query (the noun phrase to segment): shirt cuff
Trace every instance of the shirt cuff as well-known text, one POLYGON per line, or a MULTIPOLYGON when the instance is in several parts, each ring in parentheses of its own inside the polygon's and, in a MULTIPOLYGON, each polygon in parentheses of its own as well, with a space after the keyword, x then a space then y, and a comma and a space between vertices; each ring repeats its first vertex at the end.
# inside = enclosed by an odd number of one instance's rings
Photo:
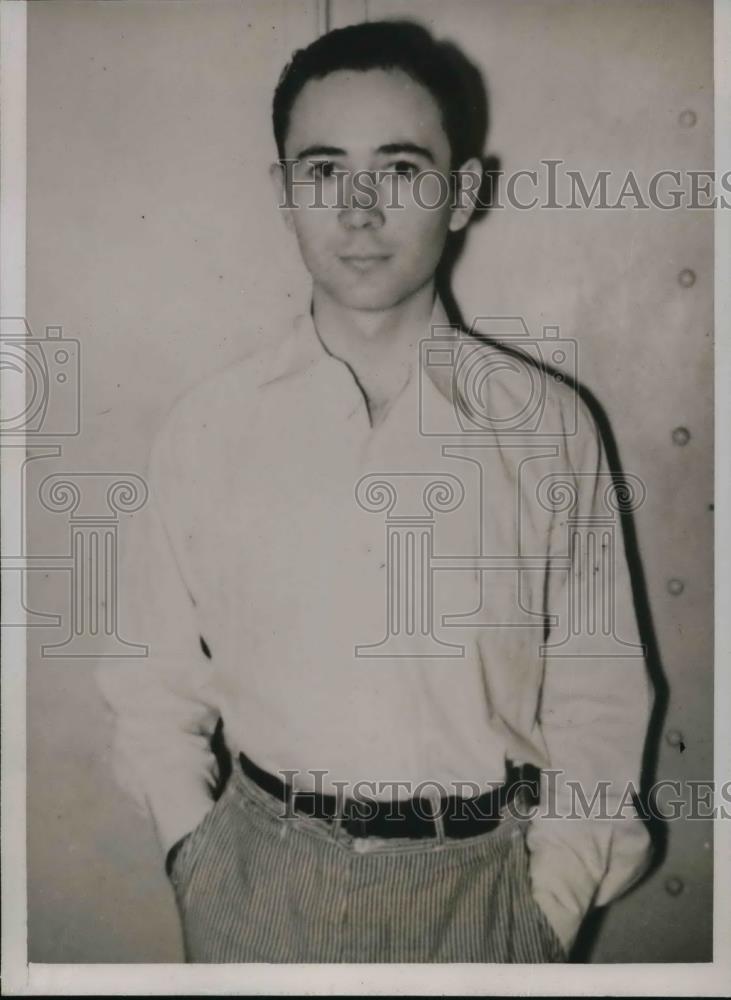
POLYGON ((161 846, 166 855, 170 848, 199 824, 214 804, 206 785, 188 781, 183 784, 170 782, 164 785, 147 786, 146 796, 155 824, 161 846))
POLYGON ((606 841, 610 833, 608 824, 593 830, 580 821, 572 825, 569 821, 538 821, 530 824, 527 840, 530 856, 530 877, 533 898, 542 909, 567 952, 573 944, 583 921, 591 907, 606 870, 608 848, 606 841))
POLYGON ((567 955, 569 954, 578 934, 586 912, 582 913, 568 907, 555 897, 552 893, 535 889, 533 896, 536 904, 540 907, 564 948, 567 955))

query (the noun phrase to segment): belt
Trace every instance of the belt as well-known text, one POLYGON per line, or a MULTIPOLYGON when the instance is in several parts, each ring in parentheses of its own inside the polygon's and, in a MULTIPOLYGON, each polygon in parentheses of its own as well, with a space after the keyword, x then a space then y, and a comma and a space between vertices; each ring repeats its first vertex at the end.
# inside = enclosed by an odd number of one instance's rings
POLYGON ((501 810, 510 803, 520 789, 527 790, 537 802, 539 770, 532 765, 515 765, 508 762, 506 770, 506 782, 472 799, 456 796, 442 797, 437 805, 433 798, 419 797, 389 801, 370 799, 362 800, 296 789, 258 766, 241 752, 239 758, 241 769, 258 786, 297 813, 332 823, 341 817, 341 827, 354 837, 387 837, 435 838, 438 832, 437 817, 441 817, 444 835, 451 838, 465 838, 494 830, 501 822, 501 810))

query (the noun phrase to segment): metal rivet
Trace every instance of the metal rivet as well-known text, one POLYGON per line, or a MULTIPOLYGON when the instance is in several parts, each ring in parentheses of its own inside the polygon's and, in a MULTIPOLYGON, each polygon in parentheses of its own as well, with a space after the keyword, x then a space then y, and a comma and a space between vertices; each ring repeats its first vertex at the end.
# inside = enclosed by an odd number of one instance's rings
POLYGON ((684 742, 682 734, 679 730, 675 729, 667 731, 665 738, 667 743, 672 747, 679 746, 681 742, 684 742))
POLYGON ((684 584, 682 580, 675 578, 673 578, 667 581, 667 591, 674 596, 676 596, 682 593, 684 589, 684 584))
POLYGON ((679 446, 683 446, 687 444, 691 436, 689 431, 686 427, 678 426, 672 432, 672 437, 673 443, 679 446))
POLYGON ((690 128, 696 124, 698 116, 694 110, 690 109, 685 109, 678 115, 678 122, 681 127, 690 128))
POLYGON ((673 876, 665 880, 665 889, 668 894, 672 896, 678 896, 684 891, 684 883, 679 877, 673 876))
POLYGON ((678 281, 681 286, 685 288, 692 287, 696 281, 696 274, 692 269, 684 268, 678 273, 678 281))

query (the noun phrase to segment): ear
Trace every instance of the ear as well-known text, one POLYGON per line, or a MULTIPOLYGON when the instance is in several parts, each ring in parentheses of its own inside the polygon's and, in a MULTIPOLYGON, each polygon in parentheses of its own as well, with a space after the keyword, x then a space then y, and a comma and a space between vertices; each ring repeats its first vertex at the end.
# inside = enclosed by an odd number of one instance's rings
POLYGON ((476 157, 472 157, 464 162, 454 173, 455 180, 452 213, 449 224, 449 229, 454 232, 461 230, 467 225, 475 209, 482 180, 482 162, 476 157))
POLYGON ((291 230, 293 229, 293 221, 291 211, 291 198, 287 190, 286 173, 285 168, 280 161, 274 161, 270 166, 269 173, 277 202, 279 208, 286 226, 291 230))

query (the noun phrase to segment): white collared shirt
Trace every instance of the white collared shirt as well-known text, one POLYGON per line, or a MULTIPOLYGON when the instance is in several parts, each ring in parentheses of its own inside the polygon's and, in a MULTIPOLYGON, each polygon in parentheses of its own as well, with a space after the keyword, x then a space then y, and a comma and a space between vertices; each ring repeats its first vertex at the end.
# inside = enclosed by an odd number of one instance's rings
MULTIPOLYGON (((125 638, 150 646, 147 658, 101 662, 98 681, 114 716, 117 776, 140 803, 148 802, 165 849, 196 825, 209 809, 216 764, 208 740, 221 715, 228 748, 308 789, 319 771, 325 792, 366 782, 369 795, 474 794, 504 779, 506 759, 560 771, 551 799, 558 811, 569 807, 569 779, 580 783, 589 801, 598 781, 611 782, 609 803, 618 801, 638 776, 651 699, 638 633, 621 530, 614 512, 604 450, 594 420, 575 391, 535 368, 536 413, 521 403, 521 374, 498 346, 425 330, 426 343, 404 388, 379 426, 371 427, 363 395, 348 367, 325 351, 307 313, 275 345, 206 380, 179 399, 153 443, 148 470, 149 500, 123 537, 120 626, 125 638), (462 364, 491 420, 472 420, 468 404, 455 408, 439 377, 462 364), (487 379, 473 381, 479 364, 487 379)), ((626 808, 622 820, 534 818, 528 833, 534 893, 567 946, 592 902, 604 905, 634 882, 646 865, 649 840, 644 827, 626 808)), ((437 300, 431 329, 448 325, 437 300)))

